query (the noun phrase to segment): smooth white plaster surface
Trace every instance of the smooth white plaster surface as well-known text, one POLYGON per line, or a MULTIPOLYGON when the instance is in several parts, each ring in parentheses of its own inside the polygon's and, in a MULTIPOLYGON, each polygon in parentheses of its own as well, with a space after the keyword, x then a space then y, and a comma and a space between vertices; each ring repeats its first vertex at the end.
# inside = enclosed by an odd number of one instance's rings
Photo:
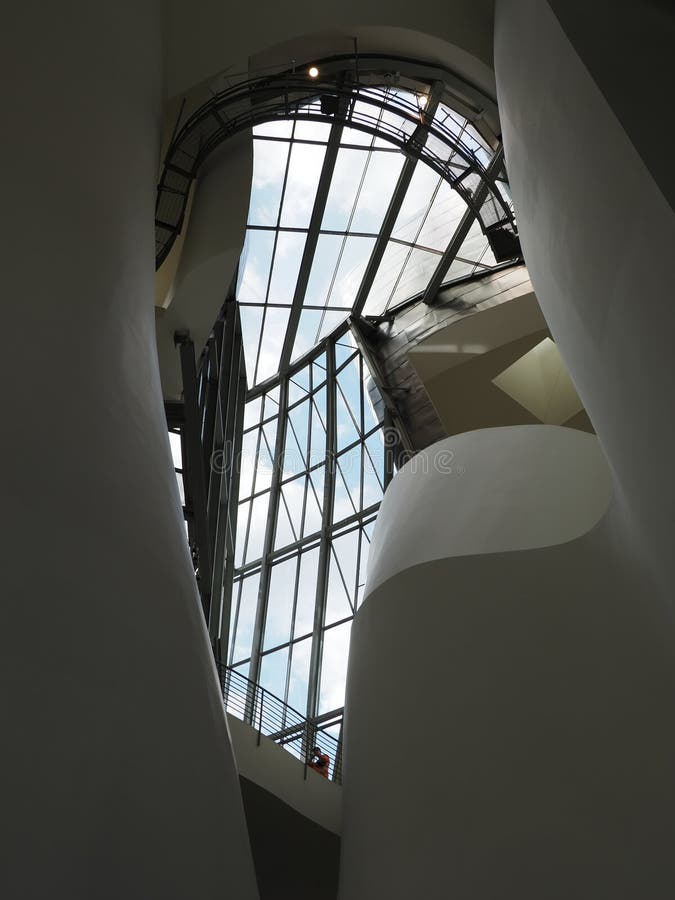
POLYGON ((596 436, 566 428, 534 425, 487 429, 452 436, 420 452, 401 469, 387 489, 379 513, 369 556, 366 596, 393 575, 418 564, 447 557, 520 550, 548 546, 572 540, 590 530, 606 512, 612 494, 610 474, 596 436))
MULTIPOLYGON (((664 599, 672 602, 675 561, 672 546, 675 505, 673 462, 675 455, 675 423, 666 410, 675 392, 672 337, 675 332, 675 307, 669 300, 672 284, 672 248, 675 244, 675 214, 599 89, 575 51, 547 4, 532 0, 511 0, 496 4, 495 62, 507 165, 528 270, 546 320, 616 476, 615 528, 623 529, 626 548, 641 555, 649 569, 659 573, 664 599)), ((618 42, 612 53, 631 60, 633 44, 618 42)), ((604 42, 596 49, 600 60, 608 54, 604 42)), ((584 13, 593 23, 600 11, 584 13)))
POLYGON ((4 172, 3 218, 10 228, 3 246, 5 429, 0 451, 3 479, 3 523, 0 556, 3 580, 0 610, 2 825, 0 840, 0 896, 17 900, 186 900, 220 900, 225 895, 250 900, 258 897, 235 765, 186 543, 165 421, 154 340, 153 298, 154 216, 161 91, 160 4, 123 2, 103 6, 74 0, 64 6, 29 2, 4 10, 0 41, 3 64, 3 124, 9 137, 0 148, 4 172))

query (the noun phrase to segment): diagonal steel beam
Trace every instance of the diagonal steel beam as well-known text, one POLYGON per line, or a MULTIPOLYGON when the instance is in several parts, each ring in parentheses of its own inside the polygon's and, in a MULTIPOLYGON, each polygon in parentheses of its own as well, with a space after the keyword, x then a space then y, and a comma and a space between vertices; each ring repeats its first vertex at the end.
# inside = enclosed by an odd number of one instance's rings
POLYGON ((476 209, 480 209, 487 195, 489 186, 503 163, 504 155, 503 146, 499 146, 486 170, 486 176, 481 182, 475 194, 475 208, 467 207, 427 286, 422 299, 425 304, 429 304, 433 302, 450 267, 457 256, 466 237, 477 218, 476 209))
MULTIPOLYGON (((352 315, 360 318, 393 231, 418 161, 417 154, 407 156, 388 207, 377 239, 375 243, 353 306, 352 315)), ((410 137, 408 143, 417 148, 423 147, 427 139, 429 127, 432 123, 444 90, 444 82, 437 81, 432 85, 426 107, 422 115, 423 120, 410 137)))
POLYGON ((330 186, 338 155, 343 128, 342 121, 334 121, 331 128, 321 173, 318 184, 307 236, 293 298, 292 305, 280 359, 279 370, 282 375, 288 370, 313 262, 328 197, 330 186))

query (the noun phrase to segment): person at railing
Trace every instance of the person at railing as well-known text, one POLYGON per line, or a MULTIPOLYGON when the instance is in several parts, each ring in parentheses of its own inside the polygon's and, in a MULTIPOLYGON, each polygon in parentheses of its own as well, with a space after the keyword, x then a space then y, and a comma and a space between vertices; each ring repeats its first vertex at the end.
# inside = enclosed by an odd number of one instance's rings
POLYGON ((322 752, 318 746, 316 746, 311 749, 307 765, 316 771, 325 778, 329 777, 330 758, 328 754, 322 752))

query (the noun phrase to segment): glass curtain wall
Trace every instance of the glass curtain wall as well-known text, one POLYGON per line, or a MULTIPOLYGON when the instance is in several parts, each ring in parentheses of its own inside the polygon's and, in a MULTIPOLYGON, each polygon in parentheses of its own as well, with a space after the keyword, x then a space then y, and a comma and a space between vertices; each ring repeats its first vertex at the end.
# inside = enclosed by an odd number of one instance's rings
POLYGON ((368 371, 345 326, 317 348, 276 387, 250 400, 246 405, 239 494, 237 540, 231 614, 229 664, 304 714, 319 716, 342 708, 351 622, 362 597, 368 551, 373 525, 386 483, 384 429, 372 405, 368 371))

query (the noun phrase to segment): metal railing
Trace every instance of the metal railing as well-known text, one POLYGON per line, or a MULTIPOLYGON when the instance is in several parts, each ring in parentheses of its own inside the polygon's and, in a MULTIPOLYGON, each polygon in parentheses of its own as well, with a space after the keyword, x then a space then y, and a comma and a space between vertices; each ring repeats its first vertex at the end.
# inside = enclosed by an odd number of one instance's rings
POLYGON ((269 738, 301 761, 305 767, 305 778, 309 767, 309 753, 317 745, 330 759, 328 778, 338 784, 342 784, 342 742, 326 731, 341 715, 341 710, 312 719, 308 719, 270 692, 233 669, 219 664, 218 671, 226 712, 247 723, 257 730, 259 744, 262 736, 269 738))

